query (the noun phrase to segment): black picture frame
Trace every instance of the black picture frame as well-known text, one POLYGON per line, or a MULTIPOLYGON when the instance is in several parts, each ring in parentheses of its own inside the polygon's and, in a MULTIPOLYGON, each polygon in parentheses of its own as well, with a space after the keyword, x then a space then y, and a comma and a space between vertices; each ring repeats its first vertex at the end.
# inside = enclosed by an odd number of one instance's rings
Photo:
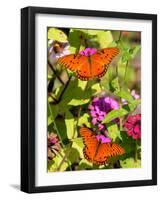
POLYGON ((28 193, 47 192, 91 189, 108 188, 125 187, 138 186, 157 185, 157 118, 157 15, 151 14, 126 13, 120 12, 115 12, 84 10, 64 9, 56 8, 34 7, 27 7, 21 9, 21 190, 28 193), (36 187, 35 184, 35 122, 35 90, 36 92, 35 83, 35 19, 35 15, 40 13, 41 14, 56 14, 65 15, 82 16, 101 17, 130 19, 147 20, 152 20, 152 180, 125 181, 119 182, 81 184, 71 185, 49 186, 36 187))

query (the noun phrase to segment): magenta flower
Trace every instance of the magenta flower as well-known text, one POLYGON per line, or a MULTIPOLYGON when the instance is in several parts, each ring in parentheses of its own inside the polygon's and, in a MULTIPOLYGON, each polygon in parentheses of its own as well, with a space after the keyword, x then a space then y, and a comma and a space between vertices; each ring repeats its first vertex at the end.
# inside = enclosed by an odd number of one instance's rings
POLYGON ((110 143, 111 141, 111 139, 101 134, 98 134, 96 137, 98 141, 100 141, 102 143, 110 143))
POLYGON ((48 132, 48 160, 52 160, 57 154, 60 150, 61 148, 59 140, 56 134, 55 133, 51 133, 49 134, 48 132))
POLYGON ((136 140, 141 138, 141 114, 137 114, 129 116, 127 120, 124 125, 124 126, 127 131, 128 136, 132 136, 132 138, 136 140))
POLYGON ((104 97, 95 97, 92 102, 89 106, 90 114, 92 118, 92 123, 93 125, 97 125, 99 129, 100 130, 101 130, 105 129, 105 125, 103 124, 101 124, 108 112, 112 111, 110 110, 119 109, 119 105, 116 100, 110 97, 106 96, 104 97))
POLYGON ((97 49, 93 48, 86 48, 83 50, 79 51, 79 54, 86 56, 89 56, 97 52, 97 49))

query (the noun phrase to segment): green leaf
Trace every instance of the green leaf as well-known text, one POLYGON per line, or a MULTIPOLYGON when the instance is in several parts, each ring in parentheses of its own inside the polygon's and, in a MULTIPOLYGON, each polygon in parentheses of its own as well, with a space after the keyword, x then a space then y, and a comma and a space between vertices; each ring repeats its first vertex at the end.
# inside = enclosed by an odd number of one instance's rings
POLYGON ((53 80, 53 76, 49 74, 48 75, 48 80, 49 82, 52 78, 53 80))
POLYGON ((65 114, 65 118, 66 130, 68 139, 72 139, 74 135, 75 130, 74 125, 74 118, 72 114, 70 113, 72 112, 67 111, 65 114))
POLYGON ((69 157, 68 155, 68 160, 70 163, 71 164, 75 163, 76 161, 77 163, 80 157, 80 155, 77 149, 72 147, 70 150, 69 157))
POLYGON ((127 114, 128 114, 129 111, 125 109, 122 107, 123 108, 113 110, 108 113, 105 117, 102 123, 108 123, 115 119, 123 116, 127 114))
POLYGON ((51 162, 49 162, 48 167, 48 171, 51 172, 55 172, 59 171, 61 172, 66 171, 66 170, 68 167, 69 166, 67 162, 62 162, 64 163, 60 166, 62 160, 65 155, 64 151, 62 148, 61 151, 55 156, 51 162))
POLYGON ((128 102, 133 102, 134 99, 133 98, 131 94, 128 90, 128 89, 123 88, 125 89, 123 89, 122 87, 120 91, 118 91, 114 92, 115 95, 124 99, 128 102))
POLYGON ((135 99, 137 100, 134 100, 128 104, 123 106, 123 108, 124 108, 132 112, 133 111, 134 111, 137 106, 141 103, 141 100, 139 99, 135 99))
POLYGON ((139 45, 135 46, 132 50, 131 48, 130 51, 132 58, 134 58, 141 48, 141 45, 139 45))
POLYGON ((91 88, 94 92, 93 91, 93 95, 97 95, 96 94, 101 92, 102 90, 100 86, 100 83, 96 83, 92 85, 91 88))
POLYGON ((125 131, 120 131, 121 139, 122 137, 122 142, 121 144, 124 149, 126 153, 126 154, 123 155, 123 157, 124 159, 130 156, 131 158, 131 156, 135 156, 136 145, 136 141, 131 137, 129 137, 125 131))
POLYGON ((83 142, 81 137, 79 137, 72 139, 73 143, 72 144, 72 148, 78 149, 76 150, 79 152, 80 158, 83 158, 84 157, 83 152, 83 145, 84 147, 83 142))
POLYGON ((93 169, 93 167, 92 163, 91 163, 85 159, 82 159, 79 163, 79 165, 77 169, 78 170, 91 169, 93 169))
MULTIPOLYGON (((114 75, 114 70, 115 68, 109 66, 107 73, 102 77, 100 82, 101 86, 103 86, 106 90, 110 91, 108 90, 111 90, 111 80, 113 79, 114 75)), ((114 90, 113 88, 112 92, 114 90)))
POLYGON ((57 117, 59 110, 57 106, 54 106, 49 103, 49 98, 48 100, 48 104, 47 108, 48 116, 51 116, 51 119, 54 120, 55 120, 56 116, 57 117))
POLYGON ((100 48, 107 48, 112 41, 113 41, 113 37, 112 36, 111 31, 106 31, 98 30, 97 33, 97 39, 100 45, 100 48))
POLYGON ((58 135, 60 140, 62 141, 64 145, 68 144, 69 142, 68 138, 67 133, 66 127, 65 120, 62 118, 57 117, 55 120, 55 124, 57 129, 55 130, 58 135), (58 131, 59 133, 60 134, 57 133, 58 131))
POLYGON ((52 116, 50 114, 48 117, 48 127, 53 121, 52 116))
POLYGON ((88 39, 88 43, 92 45, 92 44, 95 45, 96 48, 104 48, 108 47, 111 42, 112 44, 113 38, 113 37, 111 33, 111 31, 97 30, 86 30, 86 38, 88 39))
POLYGON ((119 132, 118 125, 116 123, 112 122, 107 124, 106 125, 106 126, 108 130, 108 136, 114 141, 115 141, 117 137, 121 139, 120 130, 119 132))
MULTIPOLYGON (((81 94, 79 95, 80 97, 80 99, 74 99, 76 98, 71 99, 71 101, 67 104, 70 105, 76 106, 86 104, 90 101, 89 97, 88 99, 85 99, 81 98, 81 94)), ((80 88, 82 92, 84 91, 87 85, 87 81, 83 81, 78 79, 78 88, 80 88)))
POLYGON ((80 117, 79 116, 78 122, 78 126, 82 126, 83 124, 90 128, 91 128, 90 118, 89 114, 85 113, 80 117))
POLYGON ((140 168, 141 166, 141 160, 139 160, 135 161, 134 158, 128 158, 124 160, 120 160, 121 167, 124 168, 140 168))
POLYGON ((66 34, 62 31, 56 28, 49 28, 48 33, 48 39, 57 40, 55 41, 63 42, 67 42, 67 38, 66 34))
POLYGON ((119 80, 117 76, 116 78, 111 81, 111 90, 115 95, 124 99, 128 102, 132 102, 134 100, 131 94, 128 90, 129 89, 124 88, 120 88, 119 80))
POLYGON ((81 42, 81 37, 83 36, 84 38, 84 34, 83 30, 79 29, 70 29, 69 36, 70 49, 71 53, 75 53, 79 50, 83 49, 84 47, 84 46, 81 42))
MULTIPOLYGON (((63 95, 59 104, 56 105, 59 107, 59 112, 66 112, 72 106, 76 106, 85 104, 89 102, 91 97, 92 90, 90 87, 89 89, 85 91, 86 86, 87 82, 85 80, 84 82, 77 79, 70 81, 67 88, 66 89, 63 95)), ((63 90, 64 86, 63 86, 59 88, 58 89, 55 95, 57 99, 58 99, 61 94, 62 90, 63 90)))
POLYGON ((107 47, 112 43, 113 39, 111 32, 111 31, 98 30, 94 30, 78 29, 71 29, 69 35, 69 42, 71 47, 70 48, 71 52, 74 53, 79 50, 86 48, 84 47, 87 46, 93 48, 105 48, 107 47))
POLYGON ((120 88, 119 81, 118 77, 117 77, 113 79, 110 84, 111 86, 111 91, 114 92, 115 91, 116 92, 120 91, 120 88))
POLYGON ((132 47, 126 44, 128 43, 123 43, 125 44, 121 44, 120 46, 122 50, 122 56, 121 60, 124 64, 125 63, 129 61, 134 58, 140 49, 141 47, 141 45, 138 45, 133 48, 130 48, 132 47))
POLYGON ((123 105, 121 108, 110 111, 105 117, 102 123, 108 123, 115 119, 123 116, 128 114, 129 112, 133 112, 136 107, 140 104, 140 100, 133 100, 132 102, 126 105, 123 105))
POLYGON ((70 105, 75 106, 87 104, 90 100, 88 99, 84 99, 86 100, 82 99, 78 100, 79 99, 73 99, 67 104, 70 105))
POLYGON ((132 57, 131 53, 128 52, 130 51, 125 51, 127 52, 124 52, 122 56, 122 60, 120 60, 124 63, 125 63, 130 60, 132 59, 132 57))

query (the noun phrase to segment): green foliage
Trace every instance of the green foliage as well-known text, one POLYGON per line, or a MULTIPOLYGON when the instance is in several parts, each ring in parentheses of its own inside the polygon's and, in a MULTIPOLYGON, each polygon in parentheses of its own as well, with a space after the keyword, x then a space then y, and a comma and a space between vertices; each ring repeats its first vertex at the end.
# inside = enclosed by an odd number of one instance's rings
POLYGON ((122 161, 121 159, 120 163, 122 168, 140 168, 141 166, 141 160, 134 161, 136 160, 133 158, 128 158, 122 161))
POLYGON ((138 104, 139 106, 140 102, 139 100, 133 100, 132 102, 126 105, 124 105, 118 109, 110 111, 105 117, 103 121, 101 122, 104 123, 108 123, 117 118, 119 118, 130 113, 130 112, 134 111, 134 110, 137 106, 138 104))
POLYGON ((85 125, 90 128, 91 128, 90 118, 89 114, 85 113, 80 117, 79 116, 78 122, 78 126, 80 126, 80 127, 84 125, 85 125))
POLYGON ((83 143, 82 138, 78 137, 72 140, 73 141, 72 146, 73 148, 77 149, 78 153, 79 151, 80 158, 84 158, 83 151, 82 152, 83 147, 83 143))
POLYGON ((48 39, 51 39, 55 41, 62 42, 67 42, 67 37, 65 33, 59 29, 55 28, 49 28, 48 31, 48 39))
POLYGON ((80 80, 74 72, 65 68, 58 64, 52 64, 56 74, 49 67, 47 81, 50 88, 48 95, 47 115, 48 119, 47 123, 48 127, 48 133, 52 132, 58 136, 58 140, 61 147, 57 152, 56 156, 52 160, 48 161, 48 171, 50 172, 80 170, 124 168, 136 168, 141 167, 141 140, 135 140, 127 134, 126 130, 123 125, 129 115, 139 112, 140 99, 136 99, 132 96, 131 91, 133 89, 140 93, 140 84, 137 79, 138 77, 137 71, 135 65, 136 60, 139 59, 141 46, 139 42, 135 43, 131 41, 131 36, 121 36, 120 31, 98 30, 76 29, 73 28, 69 29, 54 28, 50 27, 48 30, 48 45, 50 45, 50 40, 56 41, 60 43, 60 52, 62 51, 64 43, 68 43, 70 52, 74 54, 88 47, 99 49, 111 47, 118 47, 120 51, 120 55, 110 64, 105 75, 99 79, 95 78, 91 80, 85 81, 80 80), (84 146, 83 140, 80 136, 79 129, 84 126, 90 128, 95 131, 96 134, 100 133, 111 138, 113 142, 119 144, 124 148, 126 154, 109 158, 108 162, 104 165, 96 165, 86 159, 83 152, 84 146), (89 111, 89 106, 94 97, 101 97, 104 96, 110 96, 118 102, 119 108, 108 112, 101 123, 105 125, 105 130, 99 131, 98 124, 94 125, 92 122, 92 117, 89 111), (123 98, 127 102, 122 103, 123 98))
POLYGON ((122 54, 122 55, 121 59, 122 63, 128 62, 135 57, 138 51, 139 51, 141 47, 142 46, 138 45, 135 47, 131 47, 130 44, 126 43, 128 42, 124 43, 123 41, 119 41, 118 46, 121 50, 122 54))
POLYGON ((71 52, 74 53, 78 51, 80 48, 80 50, 85 48, 88 44, 89 47, 96 48, 105 48, 109 46, 109 45, 113 40, 113 39, 112 35, 110 31, 94 30, 76 29, 70 29, 69 37, 70 49, 71 52))
POLYGON ((109 67, 107 72, 104 77, 103 76, 100 82, 100 84, 105 90, 109 91, 111 88, 111 80, 113 80, 114 76, 114 69, 115 68, 109 67))
POLYGON ((104 123, 108 123, 115 119, 123 116, 128 114, 129 111, 126 109, 125 110, 122 106, 122 108, 110 111, 105 117, 103 121, 101 122, 104 123))
POLYGON ((130 89, 125 88, 125 87, 123 88, 120 86, 118 77, 116 77, 116 78, 112 80, 110 86, 111 84, 111 88, 110 88, 114 95, 121 98, 126 100, 127 102, 131 103, 135 100, 134 99, 131 94, 129 90, 130 89))
POLYGON ((119 129, 117 124, 113 122, 107 124, 106 125, 108 132, 108 136, 115 142, 117 138, 121 139, 121 137, 119 129))
POLYGON ((93 168, 93 165, 85 159, 82 159, 79 163, 79 165, 77 169, 78 170, 91 169, 93 168))
MULTIPOLYGON (((85 86, 84 82, 77 79, 76 79, 72 81, 71 80, 66 90, 63 95, 63 97, 60 103, 59 102, 59 106, 62 111, 66 111, 67 106, 71 106, 72 105, 74 106, 86 104, 90 99, 90 90, 86 92, 84 91, 85 87, 85 86)), ((61 93, 64 86, 63 86, 59 88, 58 98, 61 93)))
POLYGON ((75 134, 74 120, 74 118, 72 114, 70 114, 72 113, 68 111, 65 113, 65 117, 66 131, 68 139, 72 139, 75 135, 74 132, 75 134))
POLYGON ((60 171, 60 172, 65 171, 68 167, 68 163, 66 161, 62 163, 62 160, 65 155, 65 153, 63 149, 62 149, 59 154, 58 154, 54 157, 52 161, 49 162, 48 166, 48 170, 49 172, 53 172, 60 171))
POLYGON ((114 92, 115 95, 121 98, 126 100, 127 102, 131 103, 135 100, 134 99, 129 91, 129 90, 121 88, 120 91, 118 91, 114 92))
POLYGON ((110 84, 111 88, 110 88, 112 92, 119 92, 120 90, 119 78, 117 77, 113 79, 110 84))
POLYGON ((112 35, 110 31, 94 30, 86 30, 86 32, 84 33, 86 33, 91 36, 92 36, 91 39, 88 35, 88 39, 89 39, 91 43, 99 44, 99 45, 95 47, 100 48, 104 48, 108 47, 108 46, 113 40, 113 39, 112 35))
POLYGON ((69 36, 68 40, 69 38, 70 48, 71 53, 75 53, 76 52, 80 49, 82 49, 86 46, 85 45, 81 43, 81 38, 82 38, 84 34, 82 30, 80 29, 81 30, 77 29, 70 29, 69 36))
POLYGON ((79 161, 80 156, 79 151, 75 148, 72 147, 70 150, 69 157, 68 155, 68 159, 70 163, 71 164, 72 164, 79 161))

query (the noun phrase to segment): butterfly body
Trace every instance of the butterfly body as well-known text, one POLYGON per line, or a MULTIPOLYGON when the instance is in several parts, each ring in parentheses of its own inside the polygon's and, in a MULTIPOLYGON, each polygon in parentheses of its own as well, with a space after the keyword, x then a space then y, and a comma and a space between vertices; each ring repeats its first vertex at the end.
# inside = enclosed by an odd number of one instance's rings
POLYGON ((97 138, 96 134, 89 129, 84 127, 80 129, 80 134, 83 139, 84 147, 83 152, 86 159, 94 164, 98 165, 102 165, 108 162, 109 158, 114 156, 121 155, 124 153, 124 149, 119 145, 115 143, 110 143, 104 142, 100 139, 97 138))
POLYGON ((77 53, 79 54, 72 54, 64 56, 58 59, 58 63, 73 71, 75 72, 79 79, 84 80, 89 80, 95 78, 101 78, 106 73, 108 66, 111 62, 114 57, 119 53, 119 49, 114 47, 112 48, 106 48, 98 51, 91 55, 90 54, 84 55, 77 53))

